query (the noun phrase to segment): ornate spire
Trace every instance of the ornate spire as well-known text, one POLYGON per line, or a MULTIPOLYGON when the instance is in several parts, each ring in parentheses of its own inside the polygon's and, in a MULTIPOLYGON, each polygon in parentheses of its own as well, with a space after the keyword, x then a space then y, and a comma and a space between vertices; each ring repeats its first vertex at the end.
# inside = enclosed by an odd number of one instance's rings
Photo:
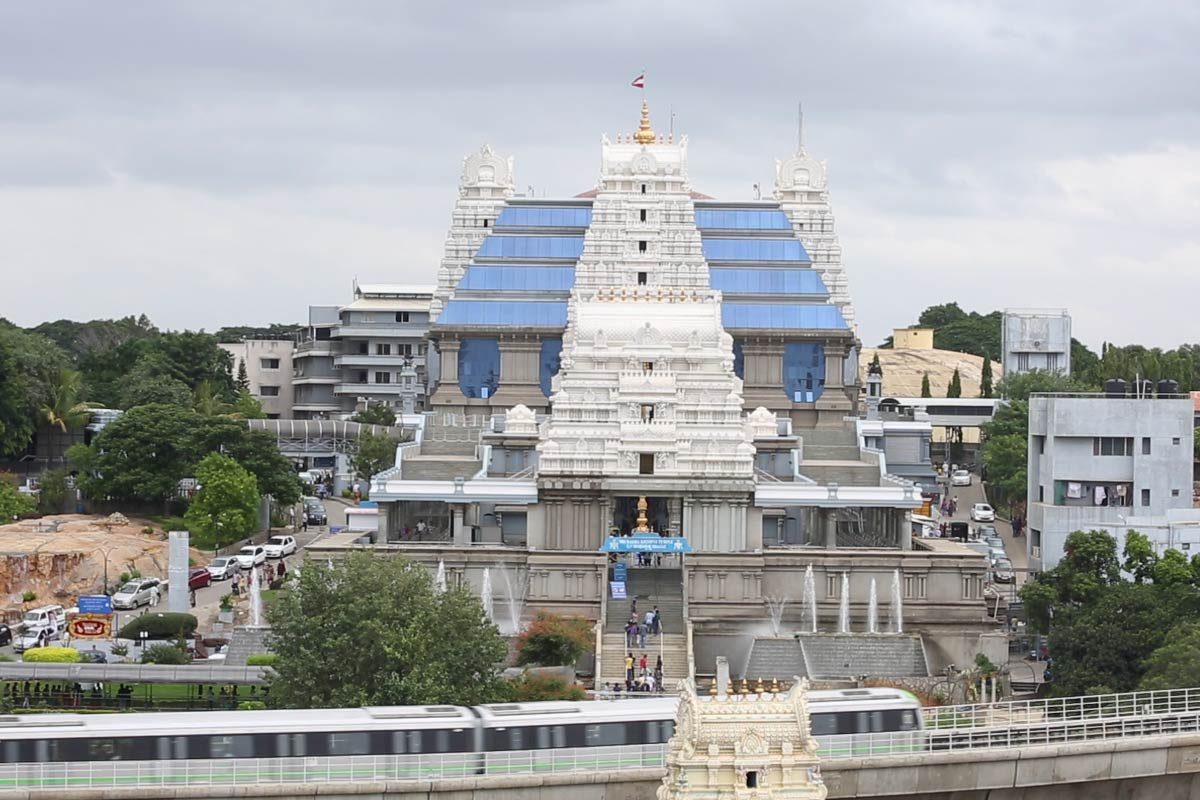
POLYGON ((634 134, 635 141, 640 144, 653 144, 656 139, 656 135, 650 125, 649 111, 647 102, 643 100, 639 127, 638 131, 634 134))

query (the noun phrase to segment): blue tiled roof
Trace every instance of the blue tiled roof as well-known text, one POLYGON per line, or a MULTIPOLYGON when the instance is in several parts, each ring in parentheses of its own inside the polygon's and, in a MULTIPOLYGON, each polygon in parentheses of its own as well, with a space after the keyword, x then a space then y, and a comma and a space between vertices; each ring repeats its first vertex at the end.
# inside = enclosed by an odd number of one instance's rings
POLYGON ((517 266, 492 266, 470 265, 457 286, 461 290, 528 291, 568 291, 574 286, 575 274, 575 267, 517 266))
POLYGON ((484 239, 476 257, 482 259, 509 258, 544 259, 562 259, 577 260, 583 251, 583 237, 498 235, 490 235, 484 239))
POLYGON ((773 294, 788 295, 795 294, 828 296, 828 291, 819 273, 811 269, 802 269, 733 267, 725 268, 712 267, 709 272, 710 278, 710 286, 727 294, 773 294))
POLYGON ((835 305, 821 304, 774 304, 722 303, 722 322, 726 329, 800 329, 845 330, 848 326, 839 309, 835 305))
POLYGON ((504 208, 495 223, 495 227, 517 227, 521 228, 554 227, 585 228, 590 225, 592 215, 591 208, 575 206, 509 206, 504 208))
POLYGON ((506 326, 565 327, 567 320, 567 301, 462 300, 452 299, 448 301, 438 320, 438 324, 448 324, 470 326, 506 326))
POLYGON ((703 254, 706 260, 713 262, 755 261, 760 262, 809 262, 810 260, 801 242, 797 239, 773 238, 715 238, 703 237, 702 242, 703 254))
POLYGON ((757 208, 738 208, 734 209, 706 208, 695 208, 695 223, 698 229, 733 230, 757 230, 788 231, 793 228, 786 214, 781 209, 757 208))

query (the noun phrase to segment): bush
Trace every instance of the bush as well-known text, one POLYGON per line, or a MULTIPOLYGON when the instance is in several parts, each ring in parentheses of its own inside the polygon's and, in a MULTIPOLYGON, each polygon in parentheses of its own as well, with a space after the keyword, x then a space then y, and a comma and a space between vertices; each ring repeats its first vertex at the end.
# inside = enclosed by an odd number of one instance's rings
POLYGON ((128 655, 128 646, 124 644, 115 644, 109 649, 113 656, 119 656, 123 657, 128 655))
POLYGON ((257 711, 266 709, 267 705, 263 701, 255 700, 240 701, 238 705, 238 710, 257 711))
POLYGON ((78 650, 68 647, 43 647, 31 649, 25 652, 23 658, 25 662, 46 663, 79 663, 82 657, 78 650))
POLYGON ((540 611, 527 628, 522 632, 517 641, 518 664, 540 664, 546 666, 573 666, 593 642, 592 623, 581 617, 566 617, 540 611))
POLYGON ((198 625, 198 619, 191 614, 164 612, 160 613, 146 613, 135 618, 118 631, 118 638, 134 640, 138 640, 142 631, 147 631, 147 638, 154 640, 172 639, 178 637, 189 638, 195 631, 198 625))
POLYGON ((37 595, 34 591, 23 591, 22 597, 23 601, 27 603, 31 603, 37 600, 37 595))
POLYGON ((184 651, 172 644, 161 643, 147 647, 142 656, 142 664, 183 665, 190 663, 190 659, 184 651))
POLYGON ((270 653, 262 653, 248 656, 246 662, 246 666, 272 666, 276 663, 278 658, 276 654, 270 653))
POLYGON ((567 701, 580 701, 586 699, 586 692, 577 684, 572 684, 557 676, 524 673, 520 678, 510 681, 512 694, 512 702, 567 701))

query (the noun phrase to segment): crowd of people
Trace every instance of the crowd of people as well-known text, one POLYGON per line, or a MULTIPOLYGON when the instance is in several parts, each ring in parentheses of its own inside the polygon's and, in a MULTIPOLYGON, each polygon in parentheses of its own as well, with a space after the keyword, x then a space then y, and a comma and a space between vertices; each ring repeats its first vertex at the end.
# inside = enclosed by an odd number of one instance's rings
POLYGON ((630 619, 625 628, 626 646, 632 648, 646 648, 648 636, 661 634, 660 613, 657 606, 645 613, 644 618, 639 618, 637 611, 637 603, 635 598, 632 602, 630 619))
MULTIPOLYGON (((642 653, 640 658, 635 659, 633 652, 627 652, 625 660, 626 677, 624 687, 625 692, 642 692, 651 693, 664 691, 663 680, 663 667, 661 655, 657 657, 654 669, 650 671, 648 658, 646 653, 642 653)), ((620 683, 614 682, 611 690, 619 694, 622 688, 620 683)))
MULTIPOLYGON (((282 559, 277 564, 267 563, 259 565, 253 568, 258 571, 260 587, 269 588, 276 580, 283 580, 287 573, 287 567, 282 559)), ((250 590, 251 576, 235 573, 231 580, 231 594, 238 596, 250 590)))

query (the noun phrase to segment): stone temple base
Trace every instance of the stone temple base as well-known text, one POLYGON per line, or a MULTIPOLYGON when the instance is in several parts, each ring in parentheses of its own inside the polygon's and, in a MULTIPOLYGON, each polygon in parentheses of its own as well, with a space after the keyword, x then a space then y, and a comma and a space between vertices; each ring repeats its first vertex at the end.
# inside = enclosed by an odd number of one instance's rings
POLYGON ((925 677, 930 674, 922 636, 910 634, 799 634, 792 638, 755 638, 743 671, 743 678, 768 680, 781 676, 798 676, 821 680, 868 677, 925 677))

